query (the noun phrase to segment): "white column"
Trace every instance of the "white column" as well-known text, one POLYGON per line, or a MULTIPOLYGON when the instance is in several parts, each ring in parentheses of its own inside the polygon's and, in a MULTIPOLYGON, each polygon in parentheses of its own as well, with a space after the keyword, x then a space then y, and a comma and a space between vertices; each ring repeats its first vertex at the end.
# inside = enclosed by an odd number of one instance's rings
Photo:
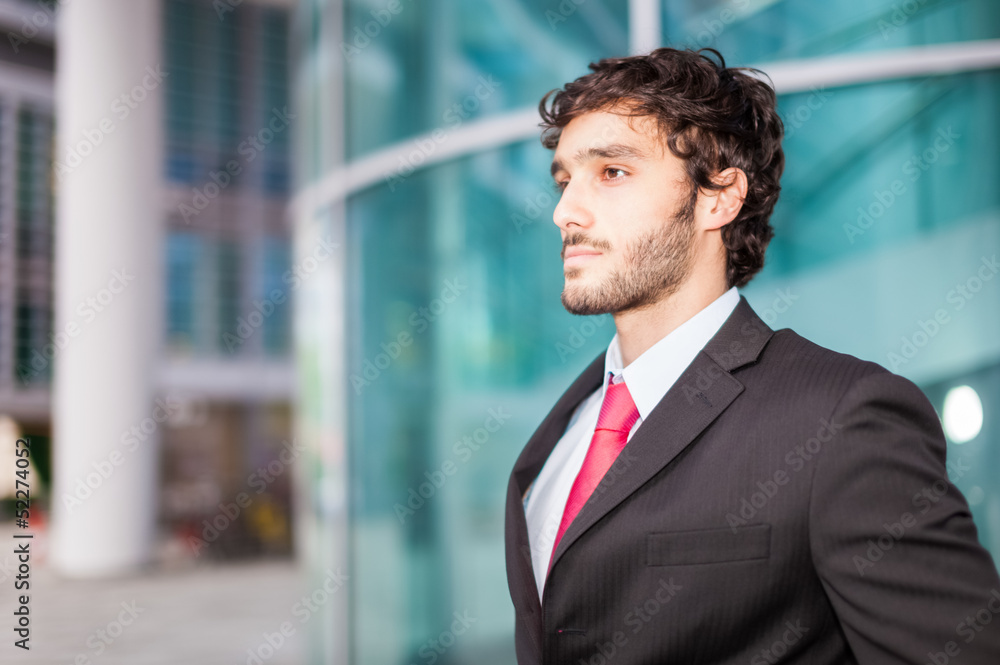
POLYGON ((629 55, 645 54, 662 45, 662 26, 661 15, 662 9, 658 0, 629 0, 628 6, 629 18, 629 55))
MULTIPOLYGON (((308 190, 288 212, 294 224, 294 266, 312 270, 293 296, 299 393, 293 434, 307 447, 295 468, 296 546, 307 571, 306 594, 334 588, 329 580, 340 572, 351 579, 356 574, 349 565, 350 528, 348 510, 347 422, 346 359, 349 276, 347 270, 346 204, 342 199, 320 203, 315 190, 308 190), (333 256, 316 262, 323 244, 333 244, 333 256)), ((319 3, 319 44, 309 39, 315 17, 305 2, 296 10, 294 100, 299 119, 293 125, 296 174, 300 193, 312 176, 313 155, 325 174, 344 166, 344 60, 340 47, 345 12, 343 0, 328 0, 319 3)), ((327 598, 307 627, 309 638, 308 661, 344 665, 350 661, 350 580, 327 598)))
POLYGON ((66 576, 99 576, 126 572, 148 561, 153 543, 156 513, 158 442, 164 414, 153 402, 153 380, 162 345, 164 289, 160 178, 163 169, 162 104, 167 73, 162 70, 161 2, 126 0, 90 0, 62 3, 57 28, 55 181, 56 185, 55 330, 66 341, 53 360, 53 470, 51 563, 66 576))

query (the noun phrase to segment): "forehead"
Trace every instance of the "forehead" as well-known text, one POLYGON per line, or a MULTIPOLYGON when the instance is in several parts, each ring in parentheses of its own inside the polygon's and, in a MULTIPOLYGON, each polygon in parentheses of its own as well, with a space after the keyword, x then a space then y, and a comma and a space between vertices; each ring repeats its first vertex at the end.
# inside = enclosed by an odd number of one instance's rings
POLYGON ((620 113, 609 110, 599 110, 582 113, 571 120, 562 130, 561 138, 569 134, 573 135, 588 136, 598 135, 606 139, 612 139, 625 137, 644 138, 653 139, 655 132, 655 120, 652 116, 644 115, 627 116, 627 108, 622 108, 620 113))
POLYGON ((664 154, 654 118, 647 116, 630 116, 604 111, 591 111, 574 118, 561 130, 552 165, 552 173, 594 159, 607 158, 616 159, 651 160, 662 159, 664 154))

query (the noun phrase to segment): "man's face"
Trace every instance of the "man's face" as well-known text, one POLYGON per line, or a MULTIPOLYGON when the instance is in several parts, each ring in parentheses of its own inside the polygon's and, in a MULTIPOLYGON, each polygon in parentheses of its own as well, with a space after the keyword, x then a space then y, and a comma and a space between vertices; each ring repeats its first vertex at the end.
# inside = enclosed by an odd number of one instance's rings
POLYGON ((620 312, 650 305, 677 291, 690 273, 694 258, 694 200, 683 162, 656 139, 654 121, 650 117, 632 118, 632 127, 625 116, 597 110, 576 117, 563 128, 553 160, 552 176, 563 192, 552 216, 562 235, 565 285, 561 301, 570 313, 585 315, 620 312))

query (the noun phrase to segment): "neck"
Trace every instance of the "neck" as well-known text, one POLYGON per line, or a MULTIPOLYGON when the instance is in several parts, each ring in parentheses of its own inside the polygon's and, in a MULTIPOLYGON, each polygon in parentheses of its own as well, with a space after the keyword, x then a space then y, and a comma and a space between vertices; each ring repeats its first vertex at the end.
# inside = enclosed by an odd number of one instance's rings
POLYGON ((623 367, 627 367, 647 350, 711 303, 728 290, 724 279, 713 280, 703 279, 688 279, 679 290, 642 309, 621 311, 614 314, 623 367))

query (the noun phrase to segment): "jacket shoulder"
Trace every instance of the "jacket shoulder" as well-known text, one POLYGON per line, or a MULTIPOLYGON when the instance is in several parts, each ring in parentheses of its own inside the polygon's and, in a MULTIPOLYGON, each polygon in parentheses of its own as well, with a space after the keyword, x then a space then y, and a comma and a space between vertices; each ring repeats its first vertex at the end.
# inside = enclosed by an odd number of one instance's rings
POLYGON ((832 408, 855 384, 873 376, 881 376, 889 382, 902 382, 915 386, 909 379, 893 373, 880 364, 822 346, 802 336, 788 327, 775 331, 757 362, 748 369, 746 381, 761 381, 772 387, 774 395, 793 402, 806 399, 817 406, 824 405, 832 408))

